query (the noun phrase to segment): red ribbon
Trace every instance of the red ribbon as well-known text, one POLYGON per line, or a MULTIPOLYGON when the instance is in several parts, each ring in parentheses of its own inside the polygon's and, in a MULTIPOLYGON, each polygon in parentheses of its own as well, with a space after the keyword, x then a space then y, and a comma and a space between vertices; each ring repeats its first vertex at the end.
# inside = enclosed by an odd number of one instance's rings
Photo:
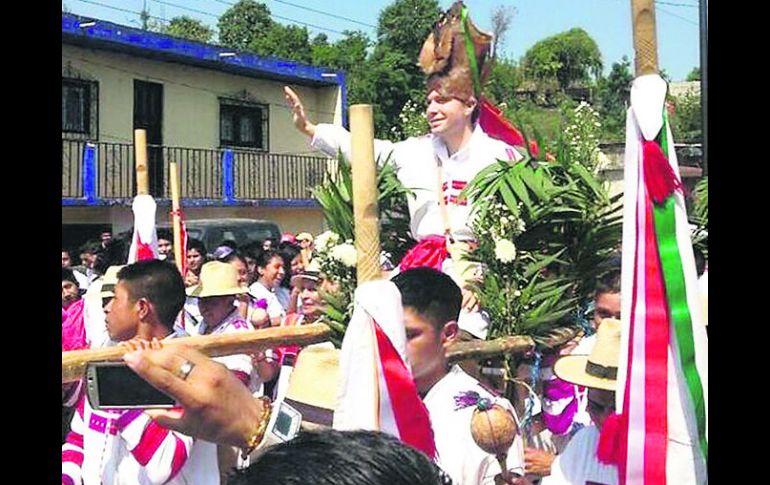
POLYGON ((446 245, 446 240, 444 236, 436 235, 431 235, 423 239, 406 253, 399 266, 401 271, 419 267, 429 267, 441 271, 443 263, 449 255, 446 245))
POLYGON ((668 352, 670 327, 667 302, 665 297, 661 266, 656 238, 650 194, 645 192, 645 274, 646 282, 645 295, 646 309, 645 332, 645 426, 644 465, 644 483, 655 484, 666 484, 666 477, 667 424, 668 352))
POLYGON ((423 452, 433 459, 436 455, 435 443, 428 411, 418 393, 413 379, 403 360, 388 337, 376 321, 372 320, 375 332, 380 362, 392 408, 393 413, 401 440, 423 452))
POLYGON ((666 156, 657 142, 653 141, 643 140, 644 174, 645 183, 652 199, 657 204, 661 204, 677 190, 682 190, 682 183, 674 172, 666 156))
MULTIPOLYGON (((506 119, 501 110, 484 97, 482 96, 480 101, 479 124, 484 132, 490 137, 504 142, 513 146, 525 146, 526 144, 523 134, 506 119)), ((539 155, 539 148, 536 141, 532 140, 529 145, 529 150, 535 158, 539 155)))

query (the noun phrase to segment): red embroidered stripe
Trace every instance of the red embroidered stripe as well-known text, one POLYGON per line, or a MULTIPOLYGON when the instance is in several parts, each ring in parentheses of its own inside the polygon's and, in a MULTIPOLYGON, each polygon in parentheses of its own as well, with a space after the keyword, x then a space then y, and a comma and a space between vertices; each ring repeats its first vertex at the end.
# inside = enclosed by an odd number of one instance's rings
POLYGON ((171 466, 171 473, 166 483, 174 478, 179 472, 185 463, 187 458, 187 450, 184 443, 181 439, 174 435, 175 441, 175 448, 171 466))
POLYGON ((84 456, 81 451, 71 450, 66 450, 62 452, 62 463, 67 462, 72 463, 81 468, 83 462, 84 456))
POLYGON ((66 439, 66 443, 68 443, 74 446, 83 449, 83 435, 82 435, 71 430, 66 439))
POLYGON ((448 184, 447 182, 443 182, 442 185, 442 190, 446 190, 448 188, 448 184))
POLYGON ((464 189, 467 185, 467 181, 453 180, 452 183, 452 188, 460 190, 464 189))
POLYGON ((232 372, 243 384, 248 386, 250 379, 250 377, 248 373, 242 371, 234 370, 232 372))
POLYGON ((145 430, 139 443, 132 451, 132 453, 138 462, 144 466, 149 462, 168 434, 169 430, 162 427, 154 421, 151 421, 145 430))

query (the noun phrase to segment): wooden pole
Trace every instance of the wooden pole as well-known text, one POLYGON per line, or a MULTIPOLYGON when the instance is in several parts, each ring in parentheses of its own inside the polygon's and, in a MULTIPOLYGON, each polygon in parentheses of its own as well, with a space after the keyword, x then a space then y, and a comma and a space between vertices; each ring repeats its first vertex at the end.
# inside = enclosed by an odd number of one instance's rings
POLYGON ((146 129, 136 129, 134 132, 135 152, 136 166, 136 179, 137 195, 144 195, 149 194, 147 151, 146 133, 146 129))
POLYGON ((635 54, 635 62, 636 76, 658 73, 658 68, 655 13, 654 0, 631 0, 633 35, 635 54))
POLYGON ((372 109, 371 105, 358 104, 350 107, 351 149, 352 158, 351 162, 355 227, 355 244, 357 252, 357 272, 358 284, 381 278, 379 224, 378 195, 374 154, 374 135, 372 109))
MULTIPOLYGON (((253 353, 278 346, 293 345, 305 346, 311 344, 326 341, 332 332, 326 324, 317 323, 299 326, 281 327, 274 327, 247 332, 227 334, 183 337, 162 342, 164 346, 183 345, 192 347, 211 357, 243 353, 253 353)), ((84 376, 86 367, 89 362, 102 361, 119 361, 128 350, 119 346, 113 347, 62 352, 62 383, 77 381, 84 376)))
POLYGON ((170 178, 172 201, 172 213, 173 243, 174 255, 176 266, 184 278, 183 270, 184 266, 183 261, 183 255, 184 249, 182 246, 181 223, 180 204, 179 173, 179 168, 177 162, 170 162, 170 178))

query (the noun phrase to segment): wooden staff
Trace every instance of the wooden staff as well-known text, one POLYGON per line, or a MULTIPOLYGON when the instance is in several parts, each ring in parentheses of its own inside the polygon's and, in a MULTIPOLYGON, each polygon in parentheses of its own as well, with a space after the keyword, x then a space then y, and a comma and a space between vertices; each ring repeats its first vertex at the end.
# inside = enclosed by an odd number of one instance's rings
MULTIPOLYGON (((328 340, 331 333, 330 328, 323 324, 318 323, 299 326, 281 327, 274 327, 247 332, 229 334, 183 337, 162 342, 164 346, 185 345, 192 347, 211 357, 243 353, 252 353, 279 346, 294 345, 303 346, 328 340)), ((84 376, 85 370, 88 363, 98 361, 119 361, 128 350, 121 347, 111 347, 99 349, 93 349, 62 352, 62 383, 77 381, 84 376)))
MULTIPOLYGON (((501 357, 507 355, 521 355, 534 350, 536 343, 534 339, 528 336, 515 335, 487 341, 481 340, 459 342, 452 345, 447 349, 447 358, 452 364, 466 360, 477 360, 501 357)), ((548 349, 554 349, 563 345, 577 336, 582 331, 572 327, 555 328, 544 336, 538 339, 537 343, 548 349)))
POLYGON ((170 178, 172 201, 172 218, 174 254, 175 262, 177 267, 184 278, 183 270, 184 266, 183 261, 183 253, 181 229, 180 197, 179 180, 179 168, 177 162, 170 162, 170 178))
POLYGON ((656 30, 654 0, 631 0, 634 48, 635 50, 635 62, 636 76, 658 73, 656 30))
POLYGON ((149 194, 147 146, 146 139, 146 129, 135 129, 134 132, 135 150, 136 170, 136 195, 149 194))
POLYGON ((358 284, 381 278, 379 224, 378 195, 374 154, 374 135, 372 109, 371 105, 358 104, 350 106, 351 150, 351 161, 354 217, 355 221, 355 244, 357 252, 357 272, 358 284))

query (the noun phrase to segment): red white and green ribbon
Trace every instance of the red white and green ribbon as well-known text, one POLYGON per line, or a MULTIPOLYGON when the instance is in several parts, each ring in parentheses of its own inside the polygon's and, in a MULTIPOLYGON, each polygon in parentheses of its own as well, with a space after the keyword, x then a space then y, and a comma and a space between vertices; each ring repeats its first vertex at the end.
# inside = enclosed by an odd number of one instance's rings
POLYGON ((695 268, 675 153, 671 149, 671 135, 663 107, 666 85, 658 75, 637 77, 632 88, 632 106, 628 111, 626 144, 622 279, 622 311, 624 327, 618 383, 617 408, 622 414, 615 422, 614 437, 605 436, 614 430, 603 430, 602 440, 614 438, 622 446, 612 458, 619 468, 620 483, 636 484, 701 483, 705 481, 705 458, 707 454, 707 342, 698 299, 695 268))

